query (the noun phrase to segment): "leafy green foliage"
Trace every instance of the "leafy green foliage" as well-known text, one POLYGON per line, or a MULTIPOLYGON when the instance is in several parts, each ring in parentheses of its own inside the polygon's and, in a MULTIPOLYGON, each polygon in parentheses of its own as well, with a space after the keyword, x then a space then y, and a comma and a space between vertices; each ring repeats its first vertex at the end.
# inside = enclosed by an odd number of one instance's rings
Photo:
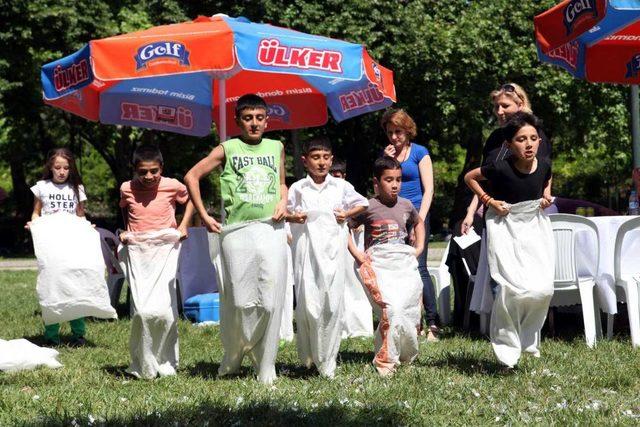
MULTIPOLYGON (((39 74, 41 65, 77 50, 90 40, 219 12, 363 44, 378 61, 394 71, 399 106, 406 108, 419 125, 418 143, 426 144, 432 153, 435 167, 436 192, 432 215, 436 229, 448 215, 458 174, 478 164, 484 138, 494 126, 488 94, 503 82, 514 81, 527 88, 536 113, 543 118, 554 145, 555 193, 567 197, 578 197, 616 206, 620 190, 628 184, 631 159, 627 89, 621 86, 596 85, 573 79, 568 73, 538 61, 533 38, 533 16, 556 4, 555 0, 494 0, 487 2, 460 0, 381 0, 366 2, 358 0, 278 0, 249 2, 153 0, 108 2, 103 0, 32 0, 6 3, 0 10, 0 39, 8 48, 0 61, 0 155, 11 168, 15 208, 25 216, 32 206, 28 185, 39 175, 45 153, 55 145, 68 145, 77 155, 102 157, 104 164, 86 160, 99 169, 95 172, 85 169, 86 181, 100 213, 114 213, 118 183, 130 178, 129 156, 139 141, 156 140, 168 154, 167 174, 180 177, 218 141, 215 135, 200 140, 170 134, 91 123, 42 104, 39 74), (105 164, 113 179, 105 179, 105 164)), ((349 178, 363 194, 370 191, 371 164, 387 142, 377 123, 380 114, 371 114, 338 124, 331 121, 324 128, 300 130, 300 142, 317 134, 327 134, 334 144, 336 156, 348 159, 349 178)), ((212 185, 204 193, 215 198, 212 185)), ((295 150, 288 142, 287 153, 292 156, 295 150)), ((291 139, 288 133, 277 133, 287 141, 291 139)))

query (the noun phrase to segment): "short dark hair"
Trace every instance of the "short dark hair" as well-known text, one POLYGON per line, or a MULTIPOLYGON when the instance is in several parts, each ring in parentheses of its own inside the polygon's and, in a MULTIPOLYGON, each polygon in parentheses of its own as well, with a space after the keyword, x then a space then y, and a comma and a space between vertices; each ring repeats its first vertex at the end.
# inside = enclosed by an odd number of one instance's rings
POLYGON ((245 94, 239 98, 236 104, 235 111, 235 116, 239 117, 243 109, 264 109, 266 113, 268 108, 266 103, 263 98, 257 95, 253 94, 245 94))
POLYGON ((135 150, 133 154, 132 163, 134 167, 137 167, 140 162, 157 162, 163 167, 163 157, 161 152, 157 146, 152 144, 140 144, 135 150))
POLYGON ((333 161, 332 165, 330 168, 330 173, 337 172, 339 172, 346 176, 347 169, 347 165, 345 160, 339 159, 338 159, 333 161))
POLYGON ((330 140, 326 137, 317 137, 309 140, 304 144, 303 149, 303 155, 307 155, 313 151, 318 150, 327 151, 332 153, 332 148, 330 140))
POLYGON ((529 125, 535 128, 540 136, 541 130, 541 122, 534 114, 520 111, 515 113, 510 117, 508 119, 502 128, 503 135, 506 141, 510 142, 522 127, 529 125))
POLYGON ((395 158, 384 156, 377 159, 374 164, 374 176, 379 180, 384 172, 384 171, 389 170, 397 170, 402 168, 400 164, 395 158))

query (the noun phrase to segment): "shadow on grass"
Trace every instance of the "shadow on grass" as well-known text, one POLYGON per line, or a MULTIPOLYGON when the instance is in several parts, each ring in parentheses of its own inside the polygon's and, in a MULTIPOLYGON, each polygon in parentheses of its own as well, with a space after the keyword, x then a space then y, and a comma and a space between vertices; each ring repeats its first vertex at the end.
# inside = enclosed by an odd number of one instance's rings
POLYGON ((38 335, 34 335, 22 337, 23 338, 38 346, 52 348, 58 350, 62 349, 67 347, 72 349, 89 348, 95 348, 98 346, 92 341, 87 339, 84 345, 77 347, 73 347, 73 336, 70 334, 60 334, 60 344, 56 345, 49 344, 45 340, 44 335, 40 334, 38 335))
MULTIPOLYGON (((147 412, 136 415, 120 415, 104 420, 100 420, 100 425, 113 426, 125 425, 163 426, 172 424, 181 425, 257 425, 272 426, 289 425, 318 427, 326 425, 359 426, 407 424, 409 417, 398 407, 382 407, 358 408, 332 404, 308 410, 294 406, 289 402, 273 400, 242 403, 238 406, 215 402, 207 402, 194 407, 177 408, 165 411, 147 412)), ((39 425, 76 425, 85 423, 86 417, 66 414, 59 417, 46 417, 39 420, 39 425)))
POLYGON ((127 365, 107 365, 102 367, 102 370, 111 376, 115 377, 116 379, 135 378, 131 375, 126 372, 127 365))
POLYGON ((373 351, 365 351, 361 352, 353 351, 341 351, 338 356, 338 360, 345 364, 369 364, 373 361, 375 354, 373 351))
MULTIPOLYGON (((252 368, 246 366, 242 366, 238 373, 221 377, 218 376, 219 363, 205 362, 202 361, 185 368, 187 374, 194 377, 199 377, 208 380, 234 380, 240 378, 253 378, 255 374, 252 368)), ((318 375, 316 369, 308 369, 298 364, 276 363, 276 370, 278 377, 285 377, 291 379, 304 379, 318 375)))
POLYGON ((462 355, 447 354, 446 356, 424 364, 426 366, 440 368, 452 368, 464 374, 469 375, 507 376, 513 374, 517 368, 515 369, 507 369, 502 365, 493 360, 462 355))

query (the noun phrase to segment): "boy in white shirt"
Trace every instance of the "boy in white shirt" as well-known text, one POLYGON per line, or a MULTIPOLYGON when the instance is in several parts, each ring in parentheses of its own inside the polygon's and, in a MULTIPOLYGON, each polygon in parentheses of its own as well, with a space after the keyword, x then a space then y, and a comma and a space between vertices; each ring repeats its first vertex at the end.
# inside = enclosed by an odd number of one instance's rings
POLYGON ((308 369, 314 364, 321 375, 330 378, 334 376, 343 326, 345 278, 345 264, 347 257, 347 241, 348 231, 346 220, 365 211, 368 204, 366 198, 357 193, 351 184, 344 180, 332 177, 329 173, 333 158, 331 145, 327 138, 312 139, 306 144, 302 158, 308 173, 307 177, 295 182, 289 190, 287 208, 288 212, 287 219, 291 223, 294 276, 296 288, 296 305, 297 347, 301 361, 308 369))

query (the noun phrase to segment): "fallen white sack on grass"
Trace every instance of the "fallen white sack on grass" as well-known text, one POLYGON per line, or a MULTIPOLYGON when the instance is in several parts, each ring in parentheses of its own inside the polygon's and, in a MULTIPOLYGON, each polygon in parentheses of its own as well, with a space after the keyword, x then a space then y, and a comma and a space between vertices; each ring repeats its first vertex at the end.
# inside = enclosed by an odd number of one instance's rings
POLYGON ((547 314, 554 287, 554 243, 551 223, 548 217, 540 208, 540 200, 531 200, 511 205, 510 212, 507 216, 498 216, 493 209, 488 210, 486 218, 488 243, 487 257, 491 276, 499 285, 491 316, 490 337, 495 354, 502 364, 512 367, 519 361, 522 350, 539 357, 538 341, 540 332, 547 314))
MULTIPOLYGON (((358 277, 355 261, 351 255, 347 253, 346 268, 346 279, 344 297, 343 329, 342 338, 365 337, 369 337, 373 336, 373 313, 371 304, 358 277)), ((354 242, 359 250, 364 250, 364 231, 358 232, 353 229, 352 234, 354 242)))
POLYGON ((373 362, 380 375, 388 375, 394 372, 396 366, 401 363, 411 363, 418 354, 418 330, 420 322, 422 283, 418 270, 418 264, 413 246, 401 244, 382 244, 373 246, 367 250, 370 260, 360 266, 359 272, 374 310, 380 321, 375 332, 375 356, 373 362))
POLYGON ((39 366, 45 366, 51 368, 59 368, 63 366, 57 359, 59 352, 53 349, 38 346, 25 339, 6 340, 0 339, 0 371, 11 372, 34 369, 39 366))
POLYGON ((57 213, 52 215, 42 216, 33 221, 30 228, 39 270, 36 289, 41 307, 43 320, 46 325, 68 321, 89 316, 101 318, 117 318, 117 314, 111 305, 105 277, 105 267, 99 234, 86 219, 65 213, 57 213))
POLYGON ((338 224, 332 211, 308 211, 305 224, 292 224, 294 277, 296 288, 296 324, 297 330, 296 339, 299 358, 304 365, 310 368, 313 363, 322 376, 333 377, 336 369, 336 361, 342 336, 344 304, 346 262, 348 258, 347 245, 348 230, 346 224, 338 224))
MULTIPOLYGON (((276 379, 275 364, 279 341, 279 333, 287 274, 286 251, 288 251, 284 224, 267 219, 224 226, 219 238, 220 246, 220 262, 223 279, 219 282, 221 314, 220 332, 224 350, 224 356, 218 372, 221 377, 238 371, 245 355, 249 355, 260 382, 268 384, 276 379)), ((216 248, 210 249, 212 256, 216 253, 216 248)))
POLYGON ((130 287, 134 312, 131 321, 131 332, 129 345, 131 360, 127 372, 140 378, 153 378, 157 376, 175 375, 179 357, 177 319, 178 321, 176 286, 176 276, 180 247, 180 233, 174 228, 148 232, 128 233, 128 243, 119 247, 119 259, 130 287))

